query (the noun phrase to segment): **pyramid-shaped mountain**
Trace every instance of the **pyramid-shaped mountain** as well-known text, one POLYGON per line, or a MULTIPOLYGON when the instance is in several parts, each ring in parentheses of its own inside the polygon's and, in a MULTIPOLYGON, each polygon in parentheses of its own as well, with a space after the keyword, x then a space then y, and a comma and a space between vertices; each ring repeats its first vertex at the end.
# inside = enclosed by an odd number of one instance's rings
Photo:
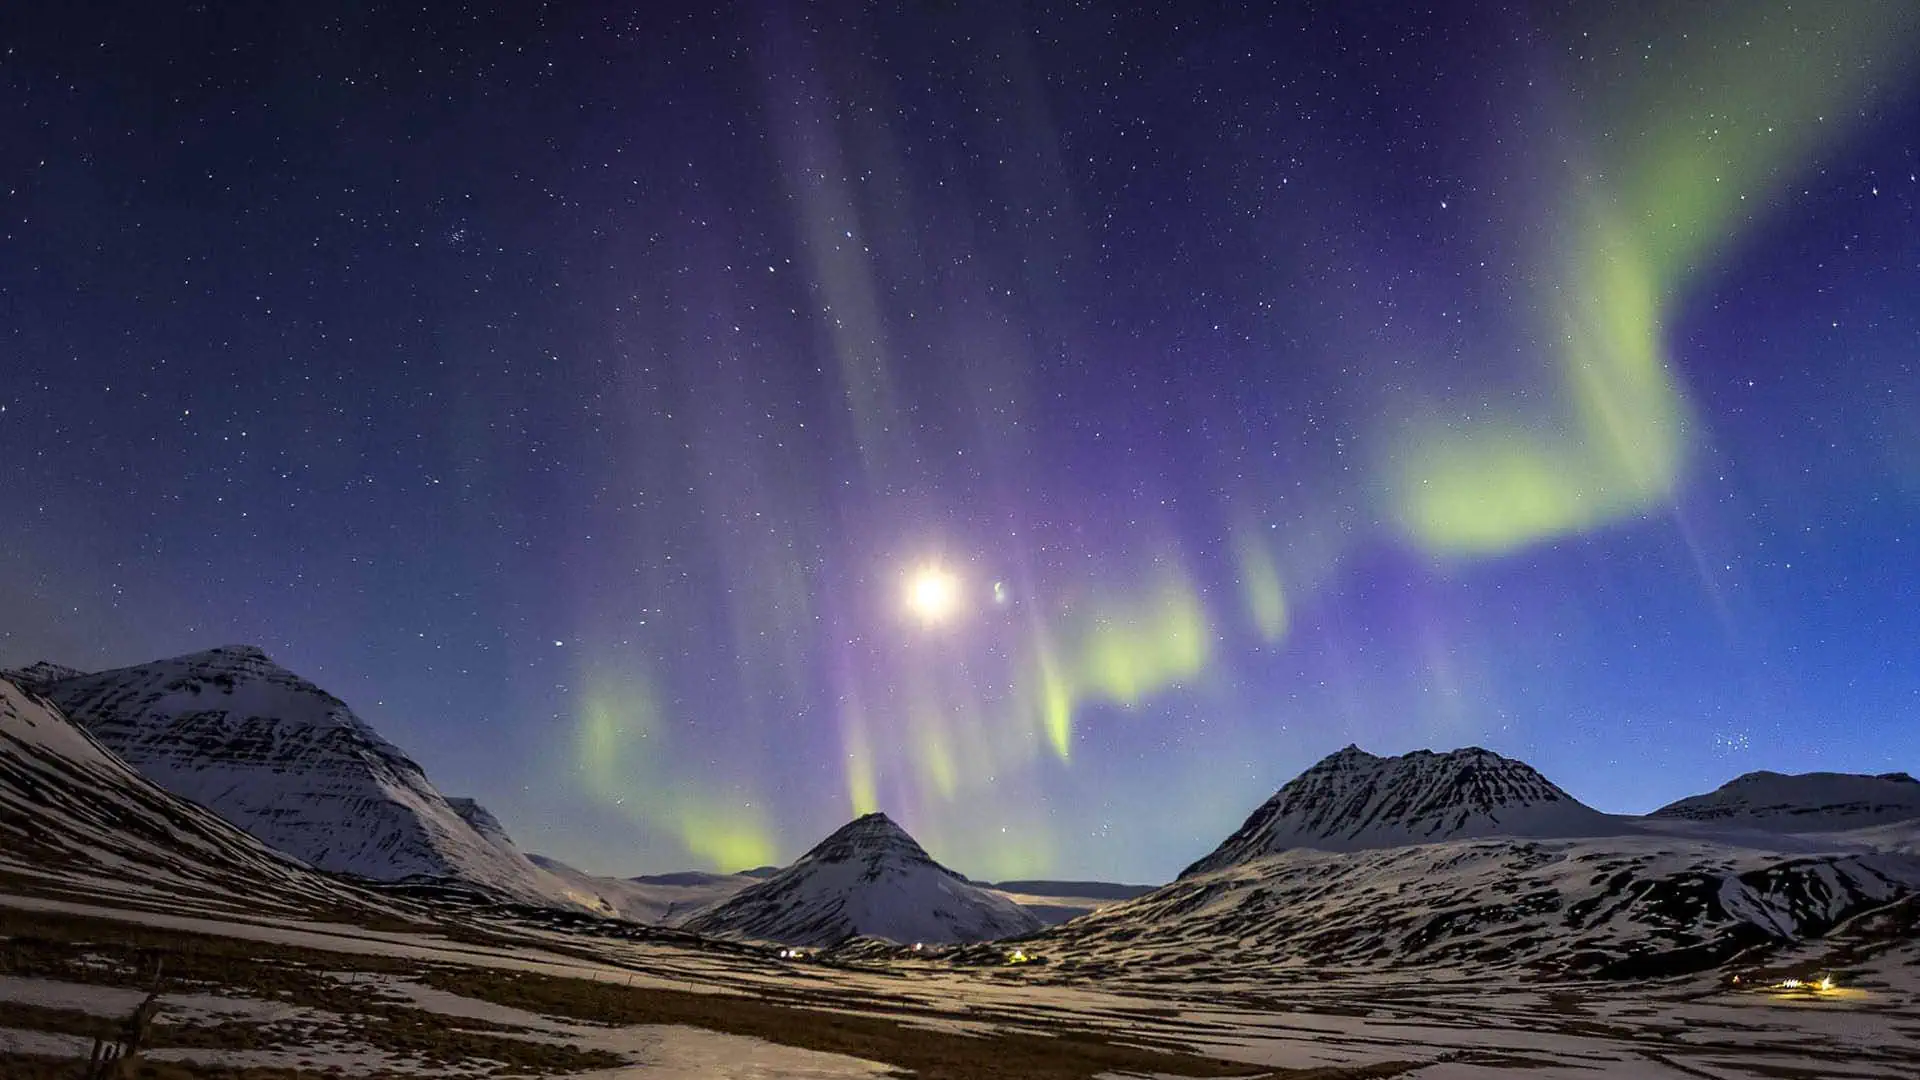
POLYGON ((1625 823, 1585 806, 1526 764, 1477 747, 1439 753, 1423 750, 1392 757, 1375 756, 1350 745, 1316 763, 1262 804, 1224 843, 1182 873, 1185 877, 1296 848, 1330 851, 1353 851, 1481 837, 1578 837, 1632 831, 1625 823))
POLYGON ((1867 775, 1827 772, 1797 774, 1757 771, 1740 776, 1712 792, 1679 800, 1653 812, 1649 817, 1684 820, 1783 833, 1817 833, 1849 830, 1920 819, 1920 781, 1905 773, 1867 775))
POLYGON ((1035 915, 1005 897, 975 885, 933 860, 913 838, 882 813, 869 813, 843 826, 790 866, 686 922, 686 927, 697 932, 807 946, 831 945, 854 936, 878 937, 901 943, 947 943, 989 940, 1033 932, 1043 924, 1035 915))
MULTIPOLYGON (((420 766, 380 736, 339 699, 275 663, 258 647, 228 646, 142 665, 40 681, 37 689, 122 759, 165 790, 206 807, 265 843, 320 869, 380 881, 428 879, 460 881, 506 898, 543 903, 583 903, 518 852, 486 811, 468 804, 467 815, 493 828, 485 837, 428 780, 420 766)), ((29 671, 38 676, 58 671, 39 665, 29 671)))

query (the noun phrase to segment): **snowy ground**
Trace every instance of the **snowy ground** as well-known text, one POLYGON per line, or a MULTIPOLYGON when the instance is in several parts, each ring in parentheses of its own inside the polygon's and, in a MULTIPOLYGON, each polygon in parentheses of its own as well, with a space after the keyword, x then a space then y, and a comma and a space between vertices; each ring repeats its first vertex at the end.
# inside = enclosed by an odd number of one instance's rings
MULTIPOLYGON (((449 994, 398 978, 357 981, 360 992, 405 1002, 451 1026, 478 1019, 492 1029, 528 1040, 610 1052, 627 1060, 622 1066, 570 1073, 590 1080, 683 1080, 774 1080, 850 1080, 889 1075, 890 1069, 877 1063, 684 1026, 659 1025, 605 1026, 565 1021, 449 994)), ((358 1041, 348 1032, 332 1038, 312 1037, 320 1012, 253 998, 168 993, 161 998, 160 1023, 184 1026, 213 1019, 246 1021, 259 1028, 264 1042, 279 1034, 295 1036, 298 1045, 267 1049, 192 1049, 165 1047, 147 1052, 149 1060, 242 1067, 335 1070, 344 1075, 408 1074, 422 1067, 419 1059, 358 1041)), ((135 989, 0 976, 0 1003, 33 1005, 105 1018, 124 1017, 146 994, 135 989)), ((82 1036, 0 1027, 0 1054, 13 1052, 80 1059, 90 1052, 91 1040, 82 1036)), ((495 1070, 495 1062, 476 1062, 470 1070, 433 1063, 432 1076, 487 1075, 495 1070)))
MULTIPOLYGON (((903 1064, 901 1047, 1036 1046, 1014 1040, 1066 1034, 1144 1054, 1140 1067, 1050 1071, 1045 1076, 1199 1076, 1193 1057, 1154 1066, 1151 1054, 1186 1052, 1248 1064, 1247 1071, 1377 1067, 1371 1075, 1405 1075, 1421 1080, 1791 1078, 1912 1080, 1920 1071, 1920 950, 1898 947, 1838 968, 1838 990, 1785 993, 1723 986, 1717 977, 1646 984, 1511 985, 1472 980, 1349 973, 1313 979, 1249 976, 1204 986, 1115 978, 1096 985, 1064 981, 1044 965, 964 970, 918 962, 852 970, 644 942, 578 938, 562 932, 514 928, 512 942, 480 945, 469 936, 379 932, 317 922, 155 912, 115 904, 0 895, 0 914, 34 912, 36 918, 109 917, 160 932, 187 932, 339 956, 341 971, 326 974, 410 1024, 417 1014, 442 1027, 563 1048, 622 1061, 594 1069, 526 1067, 517 1074, 628 1077, 836 1078, 886 1075, 903 1064), (490 972, 489 978, 576 980, 598 994, 705 1000, 719 1010, 781 1007, 818 1025, 837 1015, 879 1034, 870 1049, 830 1054, 799 1048, 806 1038, 728 1034, 695 1024, 599 1023, 477 999, 426 984, 418 971, 490 972), (390 969, 369 973, 368 957, 390 969)), ((182 1025, 253 1025, 267 1046, 159 1049, 155 1059, 340 1070, 341 1075, 457 1076, 489 1074, 503 1062, 481 1058, 467 1068, 353 1040, 353 1027, 317 1006, 198 986, 162 997, 164 1021, 182 1025)), ((0 976, 0 1053, 83 1057, 91 1043, 45 1018, 60 1009, 96 1017, 122 1017, 142 995, 139 982, 103 986, 82 968, 64 978, 0 976), (4 1010, 17 1005, 39 1006, 39 1029, 4 1010)), ((1826 959, 1814 949, 1794 961, 1809 969, 1826 959)))

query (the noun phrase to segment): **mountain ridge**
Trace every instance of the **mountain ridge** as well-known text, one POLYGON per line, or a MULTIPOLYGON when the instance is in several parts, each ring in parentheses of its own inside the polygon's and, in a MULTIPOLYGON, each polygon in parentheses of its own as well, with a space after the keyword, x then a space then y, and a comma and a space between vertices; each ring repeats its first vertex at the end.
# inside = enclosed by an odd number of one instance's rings
POLYGON ((1920 783, 1907 773, 1857 774, 1822 771, 1792 774, 1758 770, 1740 775, 1710 792, 1678 799, 1649 813, 1650 819, 1681 820, 1795 834, 1842 831, 1920 819, 1920 783))
POLYGON ((14 683, 17 688, 32 693, 40 693, 42 687, 53 682, 86 674, 85 670, 43 660, 39 660, 20 668, 0 669, 0 678, 14 683))
POLYGON ((1443 752, 1419 750, 1396 756, 1375 756, 1351 744, 1311 765, 1264 802, 1220 845, 1181 872, 1181 878, 1295 848, 1347 851, 1486 836, 1573 836, 1602 834, 1619 829, 1621 820, 1584 805, 1525 763, 1476 746, 1443 752))

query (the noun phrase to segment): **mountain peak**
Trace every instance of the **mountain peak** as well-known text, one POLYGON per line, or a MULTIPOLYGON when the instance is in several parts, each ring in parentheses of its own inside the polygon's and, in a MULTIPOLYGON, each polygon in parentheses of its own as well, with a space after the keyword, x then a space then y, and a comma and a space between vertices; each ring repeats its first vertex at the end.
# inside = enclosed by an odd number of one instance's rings
POLYGON ((912 840, 911 836, 885 813, 880 811, 874 811, 858 816, 836 830, 829 838, 842 836, 886 840, 901 839, 912 840))
POLYGON ((952 873, 937 865, 913 837, 884 813, 875 811, 860 816, 842 826, 801 857, 796 864, 812 862, 833 863, 861 860, 872 862, 891 858, 907 864, 933 866, 945 873, 952 873))
POLYGON ((1347 851, 1489 836, 1587 836, 1619 831, 1609 818, 1578 802, 1527 764, 1476 746, 1441 752, 1419 750, 1395 757, 1379 757, 1351 745, 1320 760, 1276 792, 1225 843, 1182 873, 1186 877, 1294 848, 1347 851))
POLYGON ((161 665, 198 670, 205 669, 248 669, 262 667, 279 668, 262 647, 246 644, 225 644, 181 654, 137 666, 146 667, 161 665))
POLYGON ((192 657, 225 658, 264 661, 271 662, 270 658, 263 648, 249 644, 226 644, 186 655, 192 657))
POLYGON ((273 660, 264 649, 258 646, 241 644, 228 644, 184 654, 142 666, 158 666, 163 665, 196 673, 220 673, 243 674, 268 673, 283 680, 292 680, 308 686, 312 685, 273 660))
POLYGON ((475 799, 466 797, 446 797, 446 802, 456 815, 488 842, 507 849, 513 849, 514 845, 504 828, 495 816, 475 799))

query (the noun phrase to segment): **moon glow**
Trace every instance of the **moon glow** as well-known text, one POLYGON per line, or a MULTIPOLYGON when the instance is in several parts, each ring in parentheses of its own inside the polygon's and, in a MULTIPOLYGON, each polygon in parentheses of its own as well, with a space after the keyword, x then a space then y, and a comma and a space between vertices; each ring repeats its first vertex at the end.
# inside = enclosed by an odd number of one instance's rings
POLYGON ((950 571, 935 564, 917 568, 909 575, 906 591, 906 606, 909 612, 923 624, 938 625, 952 621, 959 612, 962 590, 959 578, 950 571))

